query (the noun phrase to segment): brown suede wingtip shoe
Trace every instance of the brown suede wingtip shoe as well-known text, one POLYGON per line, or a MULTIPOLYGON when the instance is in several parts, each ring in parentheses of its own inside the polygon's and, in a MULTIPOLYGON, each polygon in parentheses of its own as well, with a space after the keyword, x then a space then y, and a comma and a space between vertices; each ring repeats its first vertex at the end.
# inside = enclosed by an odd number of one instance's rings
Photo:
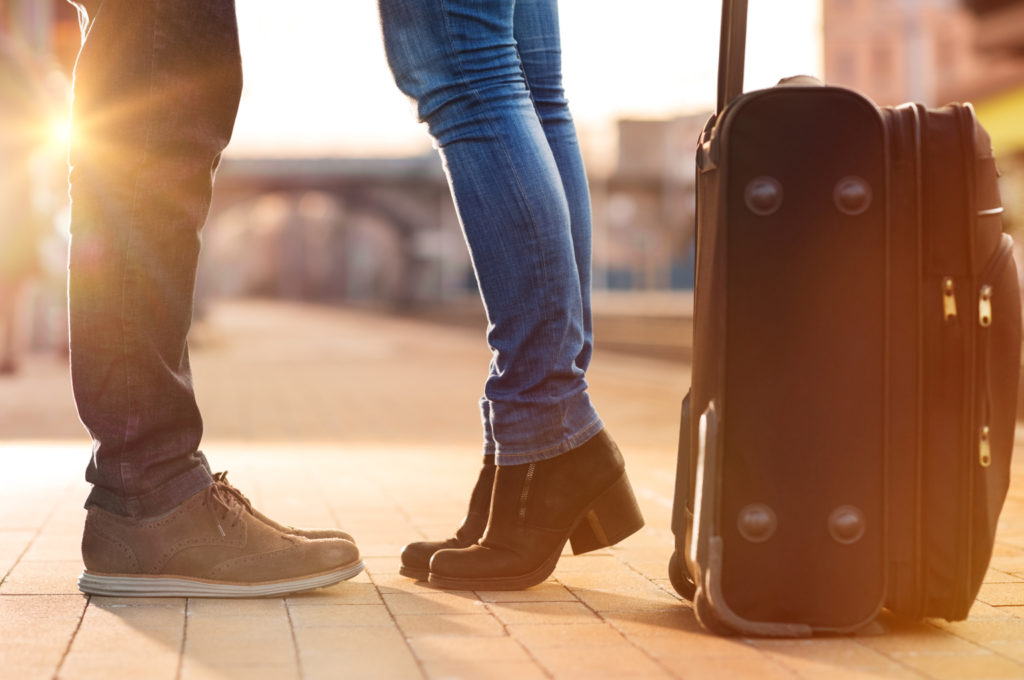
POLYGON ((128 597, 254 597, 275 596, 326 586, 354 577, 364 569, 355 544, 340 538, 309 539, 277 529, 264 521, 224 483, 216 482, 164 515, 142 519, 125 518, 94 507, 88 511, 82 545, 85 570, 79 578, 79 589, 87 594, 128 597))

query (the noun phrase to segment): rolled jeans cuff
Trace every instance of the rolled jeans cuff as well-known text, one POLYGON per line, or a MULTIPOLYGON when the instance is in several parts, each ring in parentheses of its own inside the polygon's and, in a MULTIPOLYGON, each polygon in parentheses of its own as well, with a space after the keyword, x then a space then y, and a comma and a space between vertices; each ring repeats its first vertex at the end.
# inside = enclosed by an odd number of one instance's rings
POLYGON ((208 463, 201 452, 197 454, 202 464, 191 468, 165 482, 157 488, 144 494, 130 497, 123 497, 101 487, 93 486, 85 504, 86 508, 96 506, 115 514, 128 517, 139 518, 159 516, 173 509, 195 494, 214 483, 208 463))
POLYGON ((524 413, 522 408, 511 410, 514 415, 508 420, 501 419, 502 407, 492 402, 491 407, 493 431, 500 433, 495 444, 485 445, 485 454, 495 453, 497 466, 519 465, 550 459, 582 445, 602 430, 604 425, 584 392, 571 400, 572 405, 555 421, 524 413))

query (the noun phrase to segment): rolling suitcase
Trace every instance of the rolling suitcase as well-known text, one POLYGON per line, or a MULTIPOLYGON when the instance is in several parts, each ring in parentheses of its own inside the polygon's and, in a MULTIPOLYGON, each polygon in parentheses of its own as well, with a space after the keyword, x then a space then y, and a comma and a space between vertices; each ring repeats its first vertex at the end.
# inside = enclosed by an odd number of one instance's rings
POLYGON ((694 315, 693 383, 683 405, 673 525, 677 545, 668 569, 677 591, 694 601, 697 617, 712 631, 778 636, 852 631, 871 621, 884 604, 903 613, 961 618, 975 596, 991 552, 995 523, 1008 486, 1020 344, 1020 306, 1009 237, 1002 236, 992 150, 970 107, 959 105, 931 111, 918 106, 881 110, 855 92, 794 79, 779 87, 741 94, 747 0, 724 0, 717 109, 700 136, 697 152, 697 266, 694 315))

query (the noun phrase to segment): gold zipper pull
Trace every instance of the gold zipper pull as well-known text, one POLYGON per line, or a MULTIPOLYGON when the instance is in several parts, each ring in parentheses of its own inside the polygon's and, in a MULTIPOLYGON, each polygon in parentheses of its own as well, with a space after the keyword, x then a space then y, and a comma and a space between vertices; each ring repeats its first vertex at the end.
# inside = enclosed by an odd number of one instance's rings
POLYGON ((991 464, 990 430, 988 425, 982 427, 980 435, 979 450, 979 463, 982 468, 988 468, 991 464))
POLYGON ((947 277, 943 279, 943 320, 947 321, 957 316, 956 300, 954 292, 954 281, 952 277, 947 277))
POLYGON ((991 303, 992 293, 992 287, 989 285, 983 285, 980 290, 979 313, 979 322, 982 327, 990 327, 992 320, 992 307, 991 303))

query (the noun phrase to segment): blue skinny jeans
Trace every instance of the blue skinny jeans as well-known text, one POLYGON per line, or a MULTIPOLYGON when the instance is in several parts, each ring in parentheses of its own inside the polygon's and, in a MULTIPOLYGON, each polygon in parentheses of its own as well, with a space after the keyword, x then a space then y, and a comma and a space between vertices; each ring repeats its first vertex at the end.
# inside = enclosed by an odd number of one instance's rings
POLYGON ((562 86, 557 0, 379 0, 379 10, 388 61, 398 87, 416 102, 419 119, 426 123, 442 158, 487 315, 487 339, 492 355, 481 404, 485 454, 496 454, 497 465, 512 465, 550 459, 584 443, 604 427, 588 397, 585 375, 593 352, 590 299, 591 221, 589 192, 575 129, 562 86))

